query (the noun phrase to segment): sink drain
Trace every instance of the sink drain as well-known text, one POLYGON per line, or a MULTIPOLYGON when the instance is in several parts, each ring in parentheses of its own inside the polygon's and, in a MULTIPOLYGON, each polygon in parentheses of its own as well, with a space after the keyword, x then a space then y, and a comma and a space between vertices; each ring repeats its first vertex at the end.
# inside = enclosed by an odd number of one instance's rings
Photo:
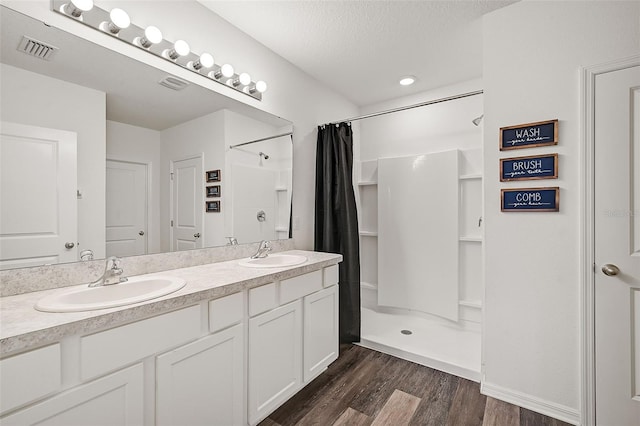
POLYGON ((405 329, 401 330, 401 333, 405 335, 411 335, 412 333, 412 331, 410 330, 405 329))

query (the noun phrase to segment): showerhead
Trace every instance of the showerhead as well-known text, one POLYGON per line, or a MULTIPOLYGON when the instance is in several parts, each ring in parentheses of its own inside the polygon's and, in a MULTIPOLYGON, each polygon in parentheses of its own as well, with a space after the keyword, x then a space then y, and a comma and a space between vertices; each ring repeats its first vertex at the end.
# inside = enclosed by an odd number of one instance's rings
POLYGON ((269 155, 266 154, 262 152, 259 152, 259 156, 265 159, 265 160, 268 159, 269 159, 269 155))
POLYGON ((476 126, 480 126, 478 125, 482 122, 484 114, 483 114, 478 117, 472 120, 472 123, 476 126))

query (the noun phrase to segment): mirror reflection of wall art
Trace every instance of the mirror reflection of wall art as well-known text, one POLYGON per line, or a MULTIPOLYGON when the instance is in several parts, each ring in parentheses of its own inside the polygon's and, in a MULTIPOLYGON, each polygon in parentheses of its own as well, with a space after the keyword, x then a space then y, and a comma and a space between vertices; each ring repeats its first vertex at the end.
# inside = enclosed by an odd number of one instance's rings
POLYGON ((220 201, 216 200, 217 201, 208 201, 204 204, 206 204, 205 212, 210 213, 215 212, 216 213, 220 212, 221 204, 220 206, 220 201))
POLYGON ((221 186, 219 185, 216 185, 212 186, 207 186, 206 189, 206 197, 220 197, 221 195, 221 186))
POLYGON ((221 176, 219 168, 218 170, 214 170, 208 171, 206 173, 206 182, 217 182, 221 181, 221 176))

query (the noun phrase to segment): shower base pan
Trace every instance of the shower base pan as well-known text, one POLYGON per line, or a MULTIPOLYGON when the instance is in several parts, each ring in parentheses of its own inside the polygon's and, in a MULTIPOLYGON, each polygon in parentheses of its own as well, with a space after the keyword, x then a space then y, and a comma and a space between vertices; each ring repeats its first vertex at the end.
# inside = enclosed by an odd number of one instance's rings
POLYGON ((434 319, 425 318, 408 314, 392 314, 379 312, 368 308, 362 308, 362 325, 360 346, 375 350, 403 359, 477 382, 481 380, 481 334, 477 331, 465 329, 434 319))

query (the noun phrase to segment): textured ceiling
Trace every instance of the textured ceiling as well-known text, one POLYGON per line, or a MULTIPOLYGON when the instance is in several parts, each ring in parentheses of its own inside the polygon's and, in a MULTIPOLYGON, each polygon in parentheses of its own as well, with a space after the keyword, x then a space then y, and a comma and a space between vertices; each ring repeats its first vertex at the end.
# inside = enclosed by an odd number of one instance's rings
POLYGON ((414 1, 330 0, 247 1, 197 0, 223 18, 321 82, 361 106, 480 77, 482 73, 482 15, 510 4, 515 1, 479 0, 414 1), (402 87, 397 83, 402 75, 415 75, 419 80, 411 87, 402 87))

